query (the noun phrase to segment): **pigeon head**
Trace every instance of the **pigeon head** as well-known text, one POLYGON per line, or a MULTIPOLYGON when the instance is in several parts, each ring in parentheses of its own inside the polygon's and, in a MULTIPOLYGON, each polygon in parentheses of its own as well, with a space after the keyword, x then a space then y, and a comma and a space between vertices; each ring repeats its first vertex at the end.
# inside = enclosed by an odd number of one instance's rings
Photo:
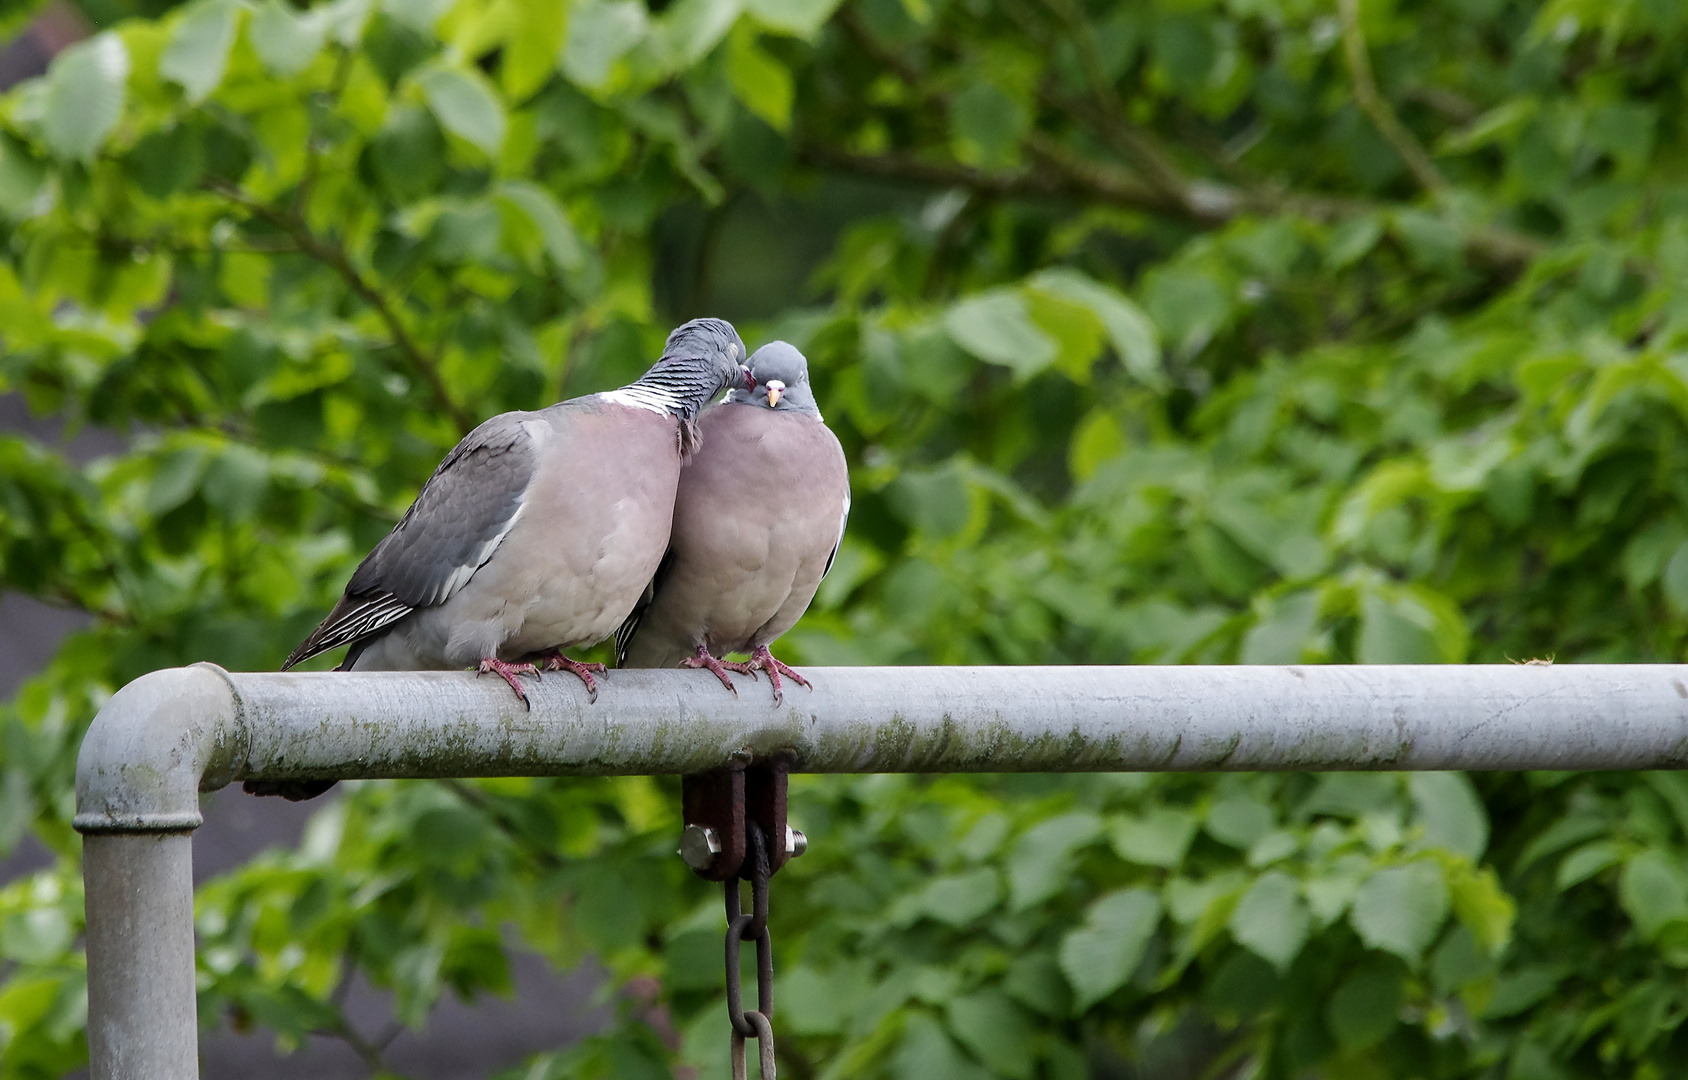
POLYGON ((753 385, 745 366, 748 351, 736 329, 727 321, 714 318, 700 318, 689 321, 671 332, 665 343, 661 364, 674 359, 701 367, 719 380, 715 389, 747 389, 753 385))
POLYGON ((820 415, 810 384, 806 359, 794 346, 782 341, 774 341, 758 349, 750 358, 749 369, 753 385, 746 389, 735 389, 727 400, 781 411, 791 411, 820 415))
POLYGON ((754 385, 744 363, 747 351, 740 336, 730 323, 720 319, 704 318, 690 321, 673 331, 667 338, 661 358, 637 381, 615 392, 624 401, 667 412, 687 420, 692 418, 724 389, 747 389, 754 385))

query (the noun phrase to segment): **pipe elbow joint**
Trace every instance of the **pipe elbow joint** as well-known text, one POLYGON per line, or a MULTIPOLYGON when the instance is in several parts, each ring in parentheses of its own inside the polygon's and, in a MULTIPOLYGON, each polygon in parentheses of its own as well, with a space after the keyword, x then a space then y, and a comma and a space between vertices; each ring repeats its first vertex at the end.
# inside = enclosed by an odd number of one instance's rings
POLYGON ((82 743, 77 760, 75 829, 85 834, 183 832, 202 824, 198 794, 222 787, 244 770, 250 741, 239 698, 224 669, 203 663, 149 673, 123 687, 100 709, 82 743))

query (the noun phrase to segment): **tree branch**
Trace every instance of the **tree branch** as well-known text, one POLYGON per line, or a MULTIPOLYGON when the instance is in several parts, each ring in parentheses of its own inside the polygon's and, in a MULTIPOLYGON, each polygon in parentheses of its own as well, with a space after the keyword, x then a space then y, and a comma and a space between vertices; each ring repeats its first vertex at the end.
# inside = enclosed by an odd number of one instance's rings
MULTIPOLYGON (((1142 173, 1072 151, 1061 140, 1034 128, 1023 137, 1024 149, 1042 168, 990 173, 957 164, 899 154, 861 155, 813 140, 798 147, 799 161, 844 172, 941 187, 959 187, 983 196, 1088 200, 1182 218, 1203 227, 1220 227, 1244 214, 1292 213, 1324 223, 1391 210, 1388 205, 1360 199, 1293 192, 1257 185, 1224 183, 1187 175, 1124 114, 1123 104, 1107 78, 1088 28, 1066 0, 1044 0, 1074 36, 1094 101, 1080 104, 1065 100, 1050 86, 1039 88, 1040 101, 1066 116, 1077 116, 1141 169, 1142 173)), ((1474 260, 1511 274, 1547 250, 1541 241, 1509 229, 1490 227, 1466 232, 1464 250, 1474 260)), ((865 53, 897 74, 923 102, 942 107, 945 97, 925 84, 925 74, 904 56, 884 46, 848 5, 840 21, 865 53)), ((1418 146, 1377 94, 1364 54, 1362 38, 1360 57, 1370 95, 1412 147, 1418 146)), ((1034 28, 1020 20, 1025 32, 1035 38, 1034 28)))
POLYGON ((1067 0, 1045 0, 1049 7, 1065 25, 1078 55, 1094 103, 1092 121, 1105 139, 1139 168, 1150 185, 1171 201, 1186 205, 1202 201, 1202 194, 1166 152, 1127 116, 1119 94, 1103 68, 1095 39, 1088 24, 1067 0))
POLYGON ((1357 103, 1378 130, 1401 157, 1421 187, 1433 194, 1447 188, 1447 183, 1428 154, 1402 122, 1378 90, 1370 64, 1359 16, 1359 0, 1338 0, 1345 54, 1353 81, 1357 103))
POLYGON ((396 310, 374 285, 361 274, 343 248, 319 238, 297 214, 279 210, 249 196, 238 188, 218 181, 212 181, 209 188, 286 232, 302 252, 336 271, 348 287, 374 311, 386 326, 396 346, 412 368, 428 385, 438 407, 449 416, 462 435, 475 427, 475 421, 451 396, 435 360, 423 352, 404 325, 396 310))
MULTIPOLYGON (((963 166, 895 154, 863 155, 811 143, 799 147, 798 159, 804 163, 850 173, 937 187, 960 187, 984 196, 1012 198, 1054 198, 1093 201, 1120 207, 1177 216, 1203 227, 1218 227, 1244 214, 1292 213, 1322 223, 1390 211, 1389 205, 1350 198, 1268 190, 1245 190, 1204 180, 1192 181, 1192 197, 1186 202, 1171 200, 1125 171, 1077 156, 1049 137, 1033 132, 1026 137, 1027 150, 1048 165, 1048 170, 1026 170, 1010 173, 987 173, 963 166)), ((1513 273, 1547 250, 1545 245, 1532 237, 1508 229, 1492 227, 1469 231, 1464 238, 1465 251, 1474 260, 1513 273)))

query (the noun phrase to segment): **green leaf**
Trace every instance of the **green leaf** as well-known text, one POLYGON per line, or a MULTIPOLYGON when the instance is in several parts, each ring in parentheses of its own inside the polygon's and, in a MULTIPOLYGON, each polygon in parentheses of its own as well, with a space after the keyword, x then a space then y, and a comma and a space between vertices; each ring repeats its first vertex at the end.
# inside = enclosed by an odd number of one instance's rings
POLYGON ((1147 810, 1142 817, 1119 817, 1110 821, 1108 833, 1113 850, 1123 859, 1142 865, 1175 868, 1182 861, 1199 825, 1194 815, 1177 809, 1156 806, 1147 810))
POLYGON ((268 463, 264 455, 246 446, 231 443, 211 462, 205 471, 203 489, 207 503, 221 510, 233 521, 249 520, 254 516, 269 485, 268 463))
POLYGON ((421 33, 431 35, 436 25, 451 7, 454 0, 380 0, 381 8, 401 24, 421 33))
POLYGON ((1652 939, 1672 920, 1688 918, 1688 878, 1678 860, 1659 850, 1648 850, 1629 860, 1620 876, 1619 895, 1621 904, 1645 939, 1652 939))
POLYGON ((308 67, 321 50, 328 28, 328 23, 323 8, 297 13, 281 0, 265 0, 254 11, 247 29, 247 38, 265 66, 279 76, 292 76, 308 67))
POLYGON ((1021 836, 1014 846, 1007 862, 1012 910, 1020 911, 1055 894, 1067 885, 1067 868, 1072 855, 1077 849, 1095 841, 1102 834, 1102 822, 1095 814, 1081 812, 1062 815, 1038 823, 1021 836))
POLYGON ((1424 590, 1376 589, 1366 591, 1361 600, 1361 624, 1357 652, 1361 663, 1412 664, 1456 662, 1464 658, 1468 634, 1458 609, 1424 590))
POLYGON ((1679 615, 1688 615, 1688 542, 1684 542, 1675 550, 1666 563, 1661 579, 1661 586, 1664 597, 1673 611, 1679 615))
POLYGON ((43 906, 11 911, 0 922, 0 956, 23 964, 44 963, 56 960, 74 941, 76 932, 60 908, 43 906))
POLYGON ((890 1058, 890 1074, 900 1080, 988 1080, 990 1074, 964 1057, 936 1020, 921 1011, 908 1016, 898 1050, 890 1058))
POLYGON ((1029 378, 1053 362, 1057 354, 1057 345, 1032 322, 1023 296, 1013 290, 994 290, 957 302, 945 315, 944 326, 955 343, 983 360, 1010 368, 1018 380, 1029 378))
POLYGON ((732 28, 746 6, 744 0, 680 0, 664 11, 661 27, 671 49, 687 64, 694 64, 710 53, 732 28))
POLYGON ((1327 1025, 1341 1047, 1348 1052, 1363 1050, 1383 1040, 1397 1024, 1404 995, 1403 983, 1399 973, 1391 970, 1376 969, 1363 971, 1350 976, 1331 993, 1325 1012, 1327 1025))
POLYGON ((1243 793, 1232 793, 1219 800, 1209 809, 1206 822, 1207 831, 1218 840, 1233 847, 1246 850, 1276 827, 1276 818, 1271 807, 1243 793))
POLYGON ((30 829, 35 816, 36 808, 28 775, 22 769, 14 767, 0 770, 0 859, 9 856, 22 838, 30 829))
POLYGON ((1688 836, 1688 777, 1673 771, 1648 771, 1640 774, 1642 780, 1663 799, 1669 807, 1679 829, 1684 836, 1688 836))
POLYGON ((1446 872, 1453 910, 1460 923, 1469 930, 1475 942, 1492 955, 1499 955, 1510 941, 1517 910, 1516 901, 1502 889, 1493 870, 1487 867, 1446 867, 1446 872))
POLYGON ((821 27, 840 4, 841 0, 747 0, 746 6, 764 26, 806 39, 813 39, 821 27))
POLYGON ((957 1040, 996 1075, 1021 1080, 1030 1080, 1034 1072, 1034 1030, 1026 1013, 999 990, 986 989, 949 1001, 947 1008, 949 1028, 957 1040))
POLYGON ((1623 856, 1623 849, 1617 844, 1610 841, 1603 840, 1585 844, 1571 851, 1560 863, 1555 875, 1555 886, 1561 890, 1570 888, 1619 863, 1623 856))
POLYGON ((1039 290, 1025 289, 1020 292, 1027 304, 1027 311, 1032 321, 1056 346, 1057 352, 1054 367, 1082 386, 1090 381, 1093 365, 1102 353, 1104 329, 1099 319, 1086 307, 1039 290))
POLYGON ((1287 971, 1309 936, 1312 918, 1300 895, 1296 881, 1284 873, 1275 871, 1263 876, 1243 895, 1231 913, 1229 928, 1237 941, 1272 964, 1281 972, 1287 971))
POLYGON ((1062 941, 1059 956, 1061 969, 1074 991, 1076 1008, 1083 1009, 1111 994, 1127 981, 1140 963, 1149 940, 1159 922, 1161 908, 1158 896, 1148 890, 1132 888, 1108 894, 1092 904, 1081 927, 1067 934, 1062 941))
POLYGON ((172 453, 159 464, 147 492, 145 503, 148 514, 162 516, 188 500, 197 491, 208 462, 203 447, 192 446, 172 453))
POLYGON ((504 111, 496 95, 479 73, 451 67, 434 66, 421 73, 417 79, 430 110, 443 128, 482 150, 490 157, 496 157, 504 139, 506 124, 504 111))
POLYGON ((1489 830, 1487 813, 1473 786, 1463 774, 1451 772, 1409 773, 1408 787, 1413 799, 1417 823, 1423 828, 1422 842, 1424 846, 1444 849, 1475 861, 1480 858, 1487 846, 1489 830))
POLYGON ((742 22, 729 38, 729 79, 736 98, 752 113, 777 131, 784 133, 790 130, 792 108, 795 94, 791 76, 786 67, 760 46, 753 31, 742 22))
POLYGON ((1420 860, 1403 865, 1378 870, 1361 885, 1354 898, 1349 917, 1351 923, 1367 946, 1393 953, 1414 965, 1441 928, 1449 909, 1448 889, 1441 869, 1435 862, 1420 860))
POLYGON ((1463 237, 1457 226, 1433 214, 1415 210, 1401 210, 1394 214, 1392 223, 1394 232, 1401 239, 1414 260, 1424 267, 1444 270, 1459 264, 1463 249, 1463 237))
POLYGON ((1332 270, 1341 270, 1357 262, 1372 250, 1383 234, 1383 223, 1377 216, 1369 214, 1341 221, 1332 231, 1325 252, 1325 262, 1332 270))
POLYGON ((1563 974, 1549 967, 1532 965, 1505 973, 1498 980, 1486 1008, 1482 1010, 1482 1017, 1500 1019, 1520 1013, 1546 998, 1564 978, 1563 974))
POLYGON ((1030 121, 1029 111, 1021 101, 992 82, 981 79, 970 83, 950 99, 950 128, 955 157, 964 164, 985 169, 999 169, 1013 165, 1018 159, 1020 141, 1030 121))
POLYGON ((548 191, 528 181, 517 180, 504 182, 498 189, 501 197, 521 211, 543 239, 545 251, 560 272, 576 273, 585 268, 588 258, 586 249, 561 206, 548 191))
POLYGON ((330 34, 337 43, 349 47, 357 45, 366 27, 373 8, 373 0, 331 0, 321 10, 324 14, 330 34))
POLYGON ((201 0, 185 9, 159 62, 159 74, 182 86, 189 101, 197 103, 209 95, 222 81, 234 39, 239 8, 229 0, 201 0))
POLYGON ((1101 321, 1112 345, 1128 372, 1145 385, 1158 387, 1166 385, 1157 330, 1144 312, 1123 294, 1075 270, 1057 268, 1043 271, 1028 279, 1028 287, 1088 308, 1101 321))
POLYGON ((1150 317, 1172 347, 1187 355, 1200 351, 1230 317, 1230 300, 1225 285, 1208 272, 1192 267, 1176 266, 1152 273, 1147 279, 1144 290, 1145 305, 1150 317))
POLYGON ((0 213, 13 221, 34 215, 43 209, 43 196, 47 189, 48 171, 44 163, 36 159, 22 142, 14 138, 0 136, 0 213))
POLYGON ((128 53, 120 37, 107 31, 65 50, 54 59, 48 75, 43 131, 48 146, 58 158, 92 161, 107 135, 115 128, 123 112, 129 65, 128 53))
MULTIPOLYGON (((843 972, 821 972, 806 966, 780 972, 779 989, 779 1013, 782 1027, 801 1034, 815 1035, 839 1033, 846 1016, 838 990, 843 972)), ((707 959, 713 961, 719 948, 719 941, 711 941, 707 959)), ((696 989, 714 990, 716 980, 712 977, 708 986, 699 983, 696 989)))
POLYGON ((1000 900, 1002 892, 998 873, 994 868, 984 867, 970 872, 936 878, 921 891, 918 907, 939 921, 957 927, 968 925, 996 907, 1000 900))
POLYGON ((560 52, 566 39, 569 10, 567 6, 547 0, 513 0, 514 17, 505 36, 499 72, 504 92, 511 104, 525 101, 541 88, 558 69, 560 52))
POLYGON ((574 82, 589 89, 598 90, 605 88, 618 61, 644 39, 648 30, 648 18, 645 5, 637 0, 585 0, 570 11, 567 38, 561 61, 562 71, 574 82))
POLYGON ((1244 637, 1239 662, 1246 664, 1292 664, 1301 662, 1306 645, 1317 625, 1319 612, 1319 594, 1310 590, 1273 598, 1259 607, 1264 609, 1260 619, 1244 637))

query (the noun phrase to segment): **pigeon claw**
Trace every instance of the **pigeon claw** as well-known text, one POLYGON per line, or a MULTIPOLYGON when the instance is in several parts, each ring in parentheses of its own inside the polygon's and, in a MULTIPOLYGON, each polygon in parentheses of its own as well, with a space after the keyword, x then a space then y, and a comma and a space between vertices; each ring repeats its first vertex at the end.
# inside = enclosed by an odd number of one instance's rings
POLYGON ((508 684, 525 707, 531 710, 531 704, 519 682, 519 676, 529 674, 540 677, 539 669, 533 663, 507 663, 494 657, 489 657, 481 660, 477 670, 477 677, 489 673, 496 673, 508 684))
POLYGON ((737 690, 727 674, 728 670, 744 671, 746 665, 724 662, 711 655, 705 644, 698 644, 695 657, 683 659, 678 666, 695 669, 704 668, 715 674, 722 684, 737 697, 737 690))
POLYGON ((567 670, 581 679, 589 693, 589 703, 595 703, 597 696, 597 686, 592 673, 605 673, 607 669, 605 664, 579 662, 567 657, 558 649, 543 654, 545 672, 567 670))
POLYGON ((766 645, 756 646, 750 661, 742 666, 750 671, 763 670, 769 674, 774 693, 774 700, 776 707, 783 705, 783 690, 781 684, 781 674, 785 675, 798 684, 812 691, 812 685, 796 671, 773 656, 766 645))

